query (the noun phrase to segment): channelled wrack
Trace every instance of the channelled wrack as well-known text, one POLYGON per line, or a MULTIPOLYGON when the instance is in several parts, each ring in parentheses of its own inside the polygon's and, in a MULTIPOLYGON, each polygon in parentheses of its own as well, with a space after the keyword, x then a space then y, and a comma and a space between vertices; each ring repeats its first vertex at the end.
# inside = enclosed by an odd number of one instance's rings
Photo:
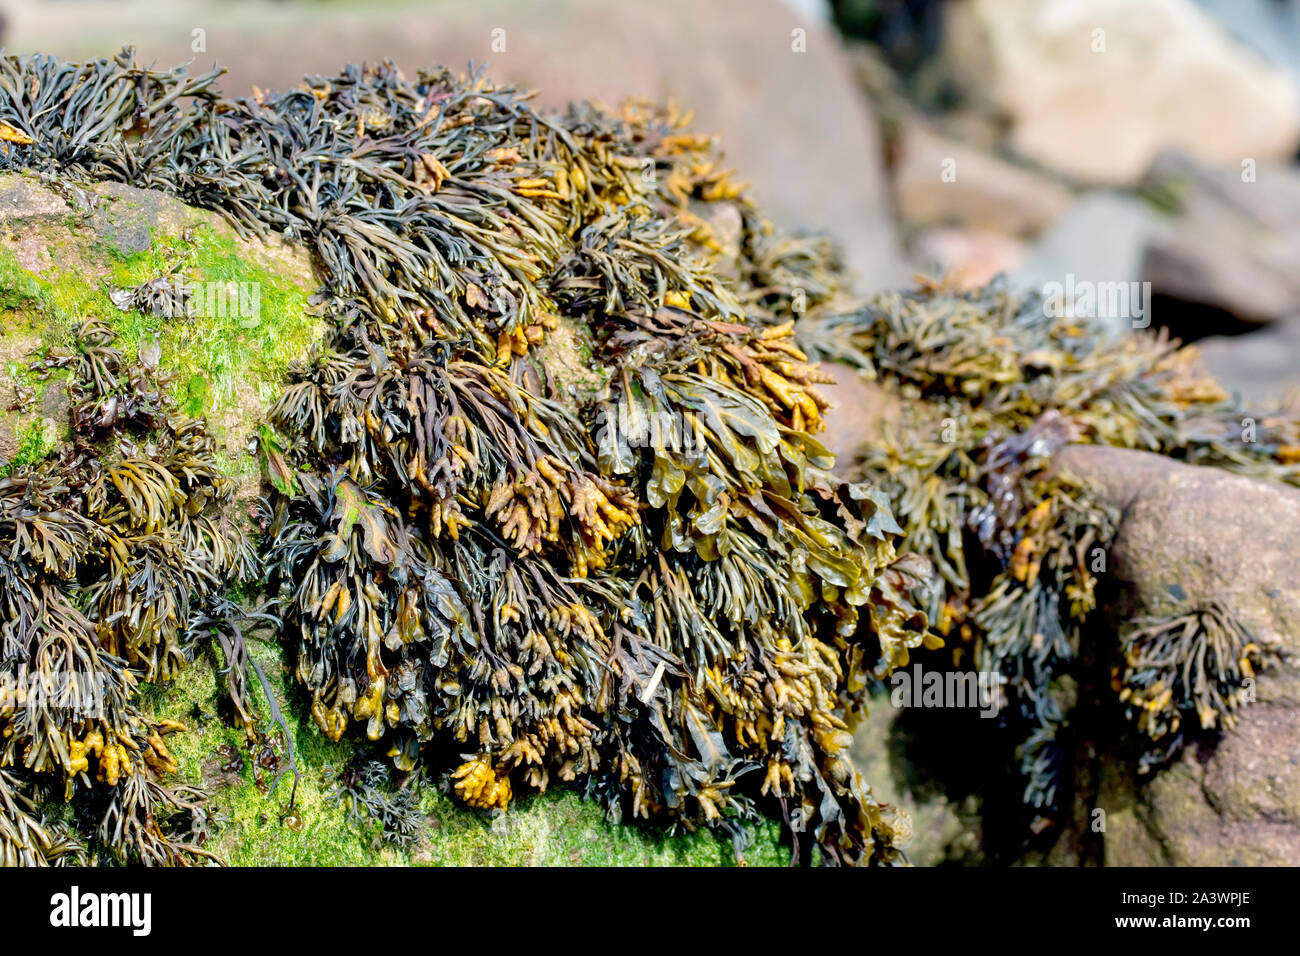
POLYGON ((999 722, 1011 731, 1023 780, 1023 800, 1036 830, 1060 819, 1069 806, 1068 777, 1063 774, 1074 748, 1095 730, 1070 719, 1081 686, 1094 683, 1105 709, 1131 720, 1139 770, 1154 769, 1178 753, 1188 731, 1228 726, 1249 697, 1249 679, 1278 650, 1258 644, 1224 605, 1180 606, 1164 617, 1139 619, 1118 635, 1098 611, 1098 591, 1120 516, 1092 488, 1052 465, 1054 452, 1067 443, 1087 443, 1139 449, 1273 481, 1300 485, 1300 418, 1286 406, 1260 415, 1257 441, 1242 441, 1244 409, 1202 369, 1194 351, 1155 331, 1112 332, 1093 320, 1065 315, 1038 297, 999 284, 973 291, 927 281, 913 293, 886 293, 856 308, 823 308, 798 325, 799 339, 812 353, 856 367, 901 401, 899 422, 861 451, 853 472, 883 489, 906 535, 899 547, 927 557, 941 578, 925 605, 933 627, 944 637, 954 666, 999 676, 1004 704, 999 722), (1100 675, 1086 672, 1089 659, 1105 664, 1100 675))
POLYGON ((43 373, 67 370, 69 436, 55 456, 35 466, 21 467, 0 482, 0 863, 41 864, 87 858, 88 847, 61 823, 43 821, 35 806, 38 796, 62 796, 94 822, 89 842, 122 857, 157 865, 193 862, 212 855, 185 835, 202 814, 202 794, 187 786, 167 787, 161 780, 177 769, 163 738, 182 727, 146 718, 135 699, 139 680, 166 681, 184 661, 184 626, 226 583, 251 573, 255 555, 250 540, 228 514, 233 485, 219 471, 205 427, 176 411, 153 355, 131 364, 114 345, 114 333, 92 320, 77 328, 71 350, 47 350, 36 366, 43 373))
MULTIPOLYGON (((401 201, 418 205, 520 177, 526 183, 498 213, 524 238, 533 223, 552 227, 553 246, 531 245, 536 275, 514 288, 509 256, 481 246, 472 253, 491 299, 447 270, 418 285, 424 300, 390 315, 386 301, 348 300, 326 347, 299 368, 269 417, 284 445, 267 450, 277 489, 266 514, 266 562, 285 605, 298 676, 311 691, 316 722, 334 738, 356 721, 406 769, 424 749, 460 756, 452 787, 472 807, 506 808, 515 790, 573 781, 637 817, 728 828, 737 833, 763 800, 804 821, 828 861, 898 860, 893 815, 879 808, 847 759, 850 726, 868 675, 887 670, 923 639, 924 618, 909 602, 889 538, 896 528, 879 493, 832 479, 829 454, 811 436, 825 404, 812 386, 821 378, 793 342, 791 325, 747 321, 741 300, 707 271, 706 249, 691 242, 671 193, 641 179, 636 157, 655 128, 574 114, 549 143, 538 117, 494 99, 442 107, 459 149, 434 141, 419 148, 457 152, 490 129, 497 143, 481 163, 438 159, 450 171, 429 200, 413 192, 401 201), (591 365, 605 371, 603 385, 579 396, 544 386, 528 350, 562 322, 590 332, 591 365), (444 343, 450 330, 469 341, 449 355, 444 343), (551 190, 532 186, 548 170, 551 190)), ((679 157, 666 149, 664 182, 679 185, 679 157)), ((474 248, 472 232, 435 242, 474 248)))
MULTIPOLYGON (((127 180, 222 212, 244 233, 289 235, 310 247, 327 282, 317 299, 328 329, 320 348, 293 368, 260 443, 270 486, 259 524, 258 569, 278 603, 287 650, 321 731, 335 740, 357 724, 404 769, 421 759, 450 771, 450 786, 470 806, 505 809, 515 792, 568 782, 640 819, 728 829, 743 847, 745 820, 762 811, 788 821, 797 853, 832 863, 900 863, 907 819, 876 801, 847 754, 868 682, 907 662, 910 648, 938 644, 911 595, 925 584, 925 564, 894 552, 901 530, 882 491, 831 476, 832 455, 815 439, 827 403, 815 386, 827 380, 794 341, 795 311, 835 297, 839 270, 822 242, 778 236, 730 179, 709 139, 689 133, 677 113, 634 103, 615 116, 584 105, 544 115, 516 91, 439 71, 407 81, 392 66, 348 69, 280 95, 221 100, 206 76, 138 69, 127 55, 82 65, 39 56, 0 60, 0 118, 9 134, 0 164, 73 178, 127 180), (591 375, 560 377, 552 347, 591 375)), ((194 524, 206 498, 188 470, 183 481, 158 462, 115 471, 114 514, 148 528, 194 524)), ((135 630, 96 643, 166 677, 187 607, 162 601, 135 630)), ((229 582, 244 551, 231 545, 229 565, 206 583, 229 582)))

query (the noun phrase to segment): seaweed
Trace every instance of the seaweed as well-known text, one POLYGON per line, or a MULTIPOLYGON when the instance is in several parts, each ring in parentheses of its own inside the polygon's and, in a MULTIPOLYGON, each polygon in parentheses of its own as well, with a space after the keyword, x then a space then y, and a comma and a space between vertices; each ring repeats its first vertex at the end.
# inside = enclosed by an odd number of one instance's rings
POLYGON ((420 808, 420 788, 407 780, 400 786, 394 785, 392 768, 379 760, 365 759, 350 764, 337 772, 332 796, 346 804, 353 820, 361 820, 363 814, 379 823, 382 841, 404 847, 411 847, 417 843, 425 820, 420 808))
MULTIPOLYGON (((180 727, 149 720, 138 707, 137 690, 140 681, 167 681, 184 660, 178 637, 202 601, 251 568, 252 544, 228 510, 233 486, 219 473, 203 423, 177 415, 165 390, 166 378, 148 354, 133 364, 115 347, 112 330, 91 319, 76 329, 72 350, 48 352, 34 363, 39 371, 69 368, 69 439, 46 461, 18 468, 0 481, 0 708, 0 766, 20 768, 23 778, 61 782, 64 796, 87 804, 101 819, 94 836, 117 856, 147 863, 184 863, 209 858, 208 851, 172 835, 166 819, 199 814, 199 793, 160 782, 177 769, 163 738, 180 727)), ((39 863, 64 858, 68 849, 31 815, 32 801, 6 770, 2 808, 8 855, 39 863)))
POLYGON ((1113 674, 1128 715, 1150 744, 1140 758, 1140 769, 1145 773, 1170 759, 1182 746, 1189 728, 1204 731, 1234 726, 1239 708, 1254 699, 1254 679, 1257 669, 1278 649, 1259 643, 1231 610, 1218 601, 1202 607, 1181 606, 1178 613, 1137 618, 1121 632, 1122 665, 1117 663, 1113 674))
MULTIPOLYGON (((244 234, 287 234, 310 247, 326 283, 315 299, 328 328, 318 350, 295 366, 258 439, 269 481, 256 560, 318 727, 334 740, 359 723, 403 771, 423 761, 450 772, 451 787, 469 806, 504 810, 517 790, 568 782, 637 818, 725 829, 743 847, 746 821, 762 810, 789 822, 799 859, 851 863, 901 863, 906 820, 876 801, 846 755, 869 680, 907 661, 909 649, 939 643, 915 602, 927 570, 893 547, 900 530, 881 491, 831 476, 832 455, 814 438, 828 404, 815 387, 826 380, 795 342, 791 312, 835 298, 839 267, 821 269, 825 241, 779 236, 731 179, 710 139, 687 131, 688 116, 636 101, 613 115, 583 104, 556 115, 533 110, 527 93, 435 69, 408 81, 389 63, 309 79, 297 90, 226 101, 214 92, 215 75, 139 69, 129 52, 80 66, 44 57, 7 58, 0 69, 0 115, 17 132, 0 163, 66 179, 127 180, 221 212, 244 234), (537 375, 529 354, 564 322, 590 332, 591 364, 608 372, 607 387, 580 397, 537 375), (734 247, 709 222, 716 206, 740 220, 734 247)), ((173 606, 172 582, 201 588, 243 573, 247 551, 233 542, 217 573, 202 582, 182 565, 149 565, 159 596, 147 620, 107 644, 164 677, 180 658, 172 638, 192 615, 224 644, 233 696, 244 699, 238 638, 203 604, 173 606)), ((193 492, 158 464, 132 460, 113 466, 120 515, 151 528, 193 492)), ((164 281, 116 293, 122 308, 167 307, 169 287, 164 281)), ((103 586, 98 605, 111 614, 126 598, 103 586)))
MULTIPOLYGON (((967 292, 925 279, 914 291, 886 293, 848 309, 838 302, 816 308, 796 326, 797 339, 815 356, 844 362, 903 398, 901 420, 879 440, 862 449, 852 471, 882 488, 905 533, 900 546, 930 558, 943 581, 925 607, 936 630, 947 639, 955 663, 999 676, 1006 696, 999 722, 1012 732, 1024 785, 1023 797, 1037 831, 1060 817, 1067 802, 1062 778, 1069 761, 1063 737, 1075 696, 1063 689, 1084 680, 1086 659, 1109 653, 1100 646, 1085 655, 1082 640, 1103 638, 1111 629, 1098 614, 1097 584, 1120 517, 1094 490, 1052 465, 1052 454, 1066 443, 1091 443, 1140 449, 1275 481, 1300 484, 1293 453, 1300 417, 1284 408, 1254 418, 1201 369, 1192 348, 1181 348, 1163 332, 1112 333, 1086 317, 1057 315, 1038 295, 1013 290, 1003 282, 967 292), (1256 428, 1251 440, 1243 440, 1243 421, 1256 428)), ((1126 661, 1116 669, 1111 707, 1132 713, 1145 734, 1137 762, 1143 771, 1168 760, 1182 744, 1178 721, 1191 710, 1204 728, 1213 727, 1245 702, 1240 679, 1262 660, 1228 609, 1216 606, 1167 620, 1139 622, 1112 640, 1126 661)))

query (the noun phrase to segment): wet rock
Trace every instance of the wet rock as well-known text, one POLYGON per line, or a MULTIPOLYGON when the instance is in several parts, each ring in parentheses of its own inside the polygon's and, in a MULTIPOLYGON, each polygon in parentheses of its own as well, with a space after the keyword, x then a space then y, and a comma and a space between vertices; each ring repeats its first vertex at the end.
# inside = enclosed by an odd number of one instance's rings
POLYGON ((1009 144, 1019 153, 1047 167, 1088 182, 1119 184, 1135 183, 1162 147, 1177 146, 1206 161, 1237 165, 1246 156, 1261 161, 1290 157, 1300 139, 1300 95, 1294 78, 1230 37, 1189 0, 963 0, 950 6, 946 35, 956 82, 1010 122, 1009 144))
POLYGON ((912 820, 912 838, 906 849, 910 861, 916 866, 932 866, 957 862, 974 865, 985 861, 980 843, 979 800, 974 794, 950 794, 909 756, 910 745, 915 743, 906 725, 904 709, 893 706, 888 691, 872 695, 868 703, 868 716, 855 732, 852 755, 855 767, 871 782, 873 794, 881 801, 906 810, 912 820))
POLYGON ((1180 590, 1194 603, 1217 599, 1234 609, 1257 635, 1300 648, 1300 590, 1293 585, 1300 577, 1300 489, 1235 475, 1216 468, 1191 466, 1145 452, 1096 446, 1072 446, 1057 454, 1057 465, 1096 483, 1105 499, 1123 515, 1107 568, 1124 585, 1127 599, 1121 613, 1167 614, 1175 605, 1173 594, 1180 590))
POLYGON ((113 183, 95 184, 92 191, 96 198, 89 216, 89 224, 100 241, 121 254, 128 255, 146 251, 151 248, 155 231, 161 228, 176 229, 190 217, 185 207, 179 201, 155 191, 142 190, 128 185, 113 183))

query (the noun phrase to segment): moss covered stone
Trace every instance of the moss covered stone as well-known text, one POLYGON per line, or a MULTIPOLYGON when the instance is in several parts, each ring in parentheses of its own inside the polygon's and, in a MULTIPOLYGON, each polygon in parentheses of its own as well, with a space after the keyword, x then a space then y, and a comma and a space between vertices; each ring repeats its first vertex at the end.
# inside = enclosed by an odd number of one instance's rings
MULTIPOLYGON (((308 300, 318 283, 304 254, 293 247, 240 238, 219 217, 128 186, 97 186, 67 201, 28 176, 0 174, 0 410, 0 476, 48 455, 61 439, 66 375, 37 376, 29 366, 44 350, 68 347, 78 323, 96 317, 113 328, 129 357, 156 345, 161 366, 176 373, 170 388, 186 413, 208 417, 225 449, 221 465, 254 496, 261 482, 259 465, 246 451, 250 437, 277 396, 286 366, 306 353, 323 329, 308 300), (172 318, 114 304, 112 291, 137 287, 179 269, 192 282, 253 284, 260 304, 255 322, 237 311, 172 318)), ((171 684, 144 688, 145 712, 186 726, 167 743, 179 766, 177 780, 211 789, 212 833, 207 847, 233 865, 733 865, 738 861, 730 841, 711 832, 673 833, 610 821, 599 804, 571 791, 556 790, 522 799, 505 814, 491 815, 460 807, 434 783, 418 783, 424 824, 415 845, 402 849, 384 841, 378 822, 352 812, 334 795, 338 772, 358 755, 356 742, 331 742, 320 733, 273 643, 252 649, 289 727, 298 778, 287 770, 289 751, 260 692, 254 698, 261 739, 252 740, 224 714, 224 660, 203 657, 171 684)), ((743 853, 746 864, 786 864, 790 855, 774 822, 754 824, 755 843, 743 853)), ((573 367, 576 388, 592 388, 599 374, 577 363, 573 367)), ((581 343, 586 330, 570 329, 569 343, 581 343)))

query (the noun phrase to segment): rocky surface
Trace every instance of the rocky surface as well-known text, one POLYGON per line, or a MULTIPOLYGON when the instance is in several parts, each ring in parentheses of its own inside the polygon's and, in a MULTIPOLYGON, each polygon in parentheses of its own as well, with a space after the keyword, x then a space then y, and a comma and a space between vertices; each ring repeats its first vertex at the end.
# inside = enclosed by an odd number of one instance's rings
MULTIPOLYGON (((850 49, 857 76, 874 103, 883 131, 901 235, 916 267, 971 287, 1003 271, 1030 288, 1061 282, 1147 283, 1154 305, 1150 320, 1183 340, 1245 333, 1300 316, 1300 177, 1293 154, 1300 131, 1300 62, 1286 30, 1300 13, 1295 3, 1166 0, 1058 2, 961 0, 945 5, 944 46, 917 71, 896 75, 881 50, 859 43, 850 49)), ((1242 391, 1274 399, 1300 375, 1285 376, 1267 358, 1267 348, 1291 342, 1284 330, 1252 342, 1218 343, 1215 350, 1250 386, 1242 391)))
POLYGON ((1152 235, 1146 249, 1142 278, 1152 283, 1153 292, 1186 302, 1219 309, 1246 323, 1265 323, 1300 316, 1300 175, 1286 166, 1248 162, 1234 167, 1208 167, 1176 152, 1159 156, 1144 179, 1148 195, 1171 206, 1168 227, 1152 235))
POLYGON ((821 369, 835 378, 834 383, 820 386, 819 390, 831 403, 831 408, 825 417, 826 430, 818 436, 820 441, 836 455, 835 472, 846 476, 852 472, 857 451, 867 442, 899 421, 901 410, 900 400, 883 389, 875 382, 840 364, 823 363, 821 369))
MULTIPOLYGON (((1140 281, 1147 246, 1165 226, 1160 216, 1145 203, 1129 194, 1107 190, 1095 190, 1083 194, 1025 255, 1013 274, 1014 280, 1023 287, 1041 290, 1051 282, 1065 289, 1082 289, 1085 283, 1092 283, 1096 289, 1111 288, 1113 282, 1130 284, 1140 281)), ((1102 304, 1103 296, 1098 294, 1092 315, 1117 331, 1152 322, 1150 311, 1141 316, 1131 300, 1125 315, 1102 304)))
POLYGON ((1122 519, 1107 569, 1123 583, 1129 600, 1120 613, 1168 614, 1180 589, 1195 604, 1217 598, 1235 609, 1259 638, 1300 651, 1300 591, 1293 586, 1300 576, 1300 490, 1229 473, 1217 468, 1192 466, 1143 452, 1097 446, 1071 446, 1058 454, 1056 464, 1095 484, 1104 500, 1119 509, 1122 519))
POLYGON ((953 227, 936 227, 922 232, 913 239, 911 249, 920 269, 927 274, 940 275, 964 288, 974 288, 986 284, 999 274, 1015 272, 1023 263, 1027 250, 1024 242, 1016 238, 988 230, 953 227))
MULTIPOLYGON (((208 264, 215 275, 235 258, 257 273, 268 301, 274 285, 295 291, 293 325, 309 322, 302 309, 307 294, 318 286, 306 250, 280 241, 241 238, 219 215, 189 207, 167 195, 114 183, 63 187, 64 196, 32 177, 0 173, 0 282, 10 291, 0 296, 0 315, 10 311, 0 342, 0 431, 0 457, 12 459, 34 426, 42 427, 41 442, 53 443, 63 389, 49 388, 24 373, 33 347, 65 344, 53 321, 41 315, 56 310, 68 321, 110 317, 117 312, 103 296, 105 290, 151 269, 160 274, 183 257, 195 232, 212 241, 205 244, 224 261, 208 264), (20 385, 36 390, 39 400, 10 406, 20 385), (46 309, 37 307, 41 298, 49 299, 46 309), (24 299, 15 290, 27 290, 24 299)), ((229 388, 215 395, 206 410, 231 458, 241 459, 261 403, 256 391, 260 376, 249 368, 229 378, 229 388)), ((286 316, 268 308, 263 329, 233 332, 227 357, 247 361, 261 358, 262 338, 276 339, 286 316)), ((212 378, 212 370, 199 368, 206 356, 195 347, 185 369, 212 378)), ((201 261, 189 277, 202 281, 206 275, 201 261)), ((222 336, 208 329, 201 338, 210 345, 222 336)), ((162 336, 163 324, 155 315, 150 325, 162 336)), ((194 347, 197 330, 185 343, 194 347)))
POLYGON ((855 764, 872 786, 876 798, 907 810, 912 819, 912 838, 906 849, 910 862, 917 867, 956 864, 977 865, 986 861, 981 840, 980 797, 968 787, 947 788, 929 773, 916 758, 915 747, 922 744, 907 719, 916 713, 894 706, 888 692, 872 695, 869 704, 869 715, 855 733, 852 754, 855 764))
POLYGON ((1105 499, 1119 509, 1123 519, 1109 556, 1108 570, 1122 586, 1116 617, 1169 613, 1179 591, 1195 604, 1219 599, 1234 610, 1259 641, 1270 644, 1281 656, 1258 677, 1257 703, 1244 709, 1235 728, 1186 749, 1177 763, 1147 781, 1134 780, 1119 761, 1102 759, 1094 771, 1100 781, 1095 806, 1105 810, 1104 859, 1108 865, 1300 865, 1300 594, 1294 584, 1300 577, 1300 491, 1230 474, 1218 469, 1186 465, 1142 452, 1078 445, 1057 454, 1057 465, 1098 484, 1105 499))

